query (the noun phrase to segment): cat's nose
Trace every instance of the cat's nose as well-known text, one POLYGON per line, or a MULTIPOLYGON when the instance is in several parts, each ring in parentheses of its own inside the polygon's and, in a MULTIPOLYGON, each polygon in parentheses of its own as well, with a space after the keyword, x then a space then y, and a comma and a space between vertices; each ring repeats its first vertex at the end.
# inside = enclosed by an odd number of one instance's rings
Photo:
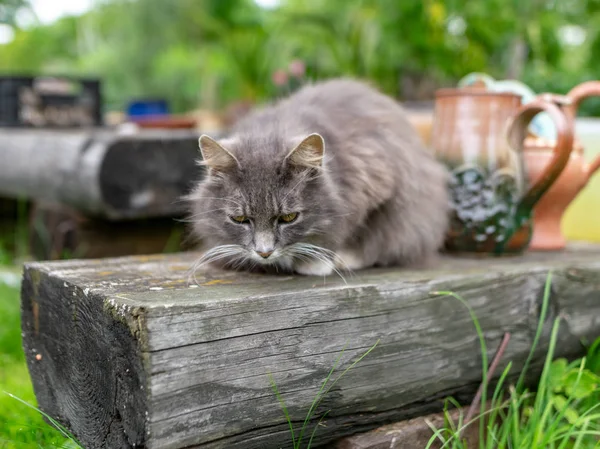
POLYGON ((256 251, 258 255, 259 255, 263 258, 266 259, 274 252, 271 250, 269 251, 264 252, 258 251, 256 251))

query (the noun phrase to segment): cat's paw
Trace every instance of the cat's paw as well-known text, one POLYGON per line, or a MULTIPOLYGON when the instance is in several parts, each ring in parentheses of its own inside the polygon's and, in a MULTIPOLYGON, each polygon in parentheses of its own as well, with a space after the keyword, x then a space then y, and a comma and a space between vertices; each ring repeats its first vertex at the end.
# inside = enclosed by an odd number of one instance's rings
POLYGON ((318 260, 307 262, 300 262, 296 264, 295 269, 296 272, 303 275, 326 276, 333 274, 333 268, 331 263, 326 263, 322 261, 318 260))
POLYGON ((358 270, 364 268, 365 264, 361 256, 359 256, 356 252, 348 250, 341 250, 337 252, 335 259, 335 265, 337 269, 348 271, 358 270))

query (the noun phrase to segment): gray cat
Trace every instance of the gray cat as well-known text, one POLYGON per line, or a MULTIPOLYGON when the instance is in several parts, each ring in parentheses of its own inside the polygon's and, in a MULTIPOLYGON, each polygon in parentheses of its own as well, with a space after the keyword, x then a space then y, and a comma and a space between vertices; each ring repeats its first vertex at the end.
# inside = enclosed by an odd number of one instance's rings
POLYGON ((426 149, 399 104, 365 83, 348 79, 336 79, 306 86, 275 104, 252 112, 235 126, 229 136, 218 142, 203 134, 199 142, 207 175, 187 198, 191 201, 193 234, 201 240, 207 251, 197 264, 216 262, 226 267, 246 269, 261 268, 295 272, 307 275, 326 275, 343 270, 356 270, 372 266, 397 265, 420 268, 432 260, 443 243, 448 220, 447 172, 426 149))

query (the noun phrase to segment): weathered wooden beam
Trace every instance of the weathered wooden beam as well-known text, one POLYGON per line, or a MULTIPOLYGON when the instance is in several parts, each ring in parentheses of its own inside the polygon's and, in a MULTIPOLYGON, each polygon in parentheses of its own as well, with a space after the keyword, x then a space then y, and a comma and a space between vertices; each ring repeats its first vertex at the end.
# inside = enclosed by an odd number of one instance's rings
POLYGON ((130 135, 119 134, 113 130, 103 129, 58 131, 60 130, 0 129, 0 195, 8 197, 19 197, 61 204, 75 208, 85 214, 113 219, 126 219, 177 215, 182 213, 182 203, 177 200, 189 190, 194 180, 200 178, 202 170, 194 164, 199 154, 197 141, 198 133, 191 131, 143 130, 130 135))
MULTIPOLYGON (((432 414, 382 426, 371 431, 343 438, 334 444, 334 449, 425 449, 433 434, 430 425, 437 429, 443 429, 445 425, 443 412, 432 414)), ((467 442, 466 449, 476 449, 480 448, 478 434, 479 429, 478 420, 464 428, 462 436, 467 442)), ((454 409, 449 412, 449 417, 456 426, 458 426, 460 414, 463 418, 467 413, 467 409, 454 409)), ((442 443, 437 440, 432 444, 431 449, 441 449, 442 443)))
POLYGON ((438 269, 427 271, 377 269, 358 272, 347 279, 266 275, 208 271, 197 274, 197 283, 188 283, 187 271, 197 254, 191 252, 177 255, 26 264, 22 292, 22 319, 24 346, 35 391, 41 408, 71 429, 87 449, 104 447, 191 448, 291 448, 290 430, 267 377, 271 372, 285 401, 295 428, 299 428, 320 386, 343 347, 347 346, 334 378, 380 338, 379 346, 335 384, 310 422, 309 434, 323 412, 331 410, 317 431, 313 447, 330 443, 338 438, 441 409, 443 399, 449 394, 468 402, 481 380, 479 344, 469 313, 457 299, 432 293, 449 289, 466 298, 484 328, 491 358, 505 330, 512 335, 503 363, 511 360, 517 374, 531 348, 548 271, 553 270, 551 303, 536 361, 543 359, 552 319, 564 317, 557 347, 559 357, 582 354, 580 339, 600 336, 600 248, 583 246, 552 254, 529 253, 521 257, 475 260, 444 257, 438 269))

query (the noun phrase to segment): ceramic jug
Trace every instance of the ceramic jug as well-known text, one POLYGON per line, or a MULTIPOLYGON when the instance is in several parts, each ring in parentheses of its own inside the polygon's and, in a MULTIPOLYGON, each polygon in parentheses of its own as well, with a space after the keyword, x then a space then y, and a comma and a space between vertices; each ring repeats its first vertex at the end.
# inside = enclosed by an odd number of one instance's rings
MULTIPOLYGON (((465 76, 458 82, 457 87, 477 87, 482 88, 496 92, 510 92, 521 96, 521 104, 525 104, 535 99, 538 94, 526 84, 521 81, 513 79, 497 80, 484 73, 474 72, 465 76)), ((547 138, 553 140, 556 136, 554 126, 552 121, 548 115, 544 113, 540 113, 535 116, 528 127, 529 131, 538 136, 547 138)))
MULTIPOLYGON (((559 250, 565 248, 566 242, 561 230, 561 223, 563 215, 569 205, 587 184, 590 178, 600 167, 600 155, 588 164, 584 159, 583 148, 579 142, 575 139, 569 160, 564 170, 548 191, 534 208, 533 218, 534 226, 533 234, 530 244, 530 250, 559 250)), ((525 143, 524 158, 529 182, 535 182, 541 175, 545 166, 552 157, 554 144, 552 140, 541 138, 537 136, 529 136, 525 143)), ((593 96, 600 96, 600 81, 589 81, 574 87, 562 100, 562 107, 569 120, 569 126, 573 134, 575 130, 575 119, 578 107, 584 99, 593 96)), ((543 94, 538 97, 542 100, 558 101, 560 97, 547 94, 543 94)))
POLYGON ((521 106, 521 96, 508 92, 495 92, 483 88, 461 88, 439 89, 436 94, 431 145, 436 157, 448 167, 450 173, 449 188, 451 199, 451 218, 445 246, 447 251, 457 253, 474 253, 492 255, 519 253, 527 248, 532 234, 532 211, 534 206, 557 178, 567 163, 572 146, 573 137, 568 117, 554 102, 538 98, 521 106), (529 183, 526 177, 522 153, 528 125, 539 112, 544 112, 553 120, 557 133, 557 139, 553 147, 552 156, 535 183, 529 183))

